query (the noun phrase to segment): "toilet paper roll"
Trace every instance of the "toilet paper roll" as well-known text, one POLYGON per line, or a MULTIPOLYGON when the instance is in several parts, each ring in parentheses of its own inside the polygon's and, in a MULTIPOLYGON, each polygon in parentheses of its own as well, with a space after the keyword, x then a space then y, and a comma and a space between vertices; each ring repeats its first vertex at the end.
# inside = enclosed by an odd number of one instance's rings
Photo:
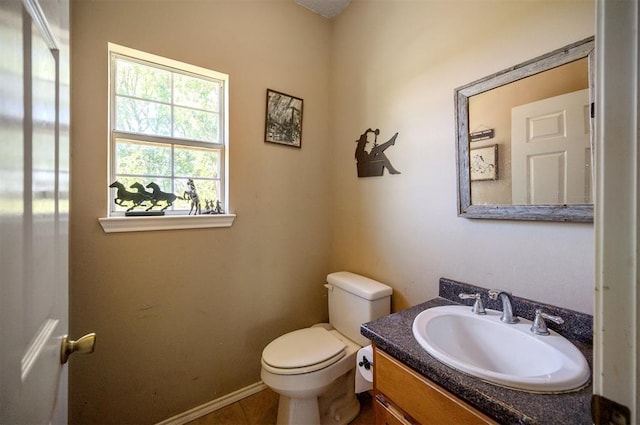
POLYGON ((360 393, 373 389, 373 353, 372 346, 368 345, 358 350, 356 360, 355 392, 360 393))

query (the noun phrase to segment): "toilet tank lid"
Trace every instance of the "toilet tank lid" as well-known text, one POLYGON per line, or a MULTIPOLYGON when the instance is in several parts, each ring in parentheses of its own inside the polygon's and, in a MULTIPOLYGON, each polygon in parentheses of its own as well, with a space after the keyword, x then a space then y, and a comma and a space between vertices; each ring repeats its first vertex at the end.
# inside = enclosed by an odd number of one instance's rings
POLYGON ((367 300, 375 300, 392 294, 392 288, 382 283, 366 277, 349 272, 342 271, 332 273, 327 276, 327 282, 344 290, 367 300))

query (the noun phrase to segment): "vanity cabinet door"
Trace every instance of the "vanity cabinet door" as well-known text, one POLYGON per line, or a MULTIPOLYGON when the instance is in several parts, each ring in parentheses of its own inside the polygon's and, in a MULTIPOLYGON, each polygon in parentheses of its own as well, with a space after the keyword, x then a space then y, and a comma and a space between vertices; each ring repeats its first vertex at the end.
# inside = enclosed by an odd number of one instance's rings
POLYGON ((413 423, 406 418, 411 418, 419 424, 435 424, 454 423, 458 425, 497 424, 496 422, 434 383, 414 371, 376 347, 374 351, 374 388, 376 396, 376 424, 400 424, 413 423))

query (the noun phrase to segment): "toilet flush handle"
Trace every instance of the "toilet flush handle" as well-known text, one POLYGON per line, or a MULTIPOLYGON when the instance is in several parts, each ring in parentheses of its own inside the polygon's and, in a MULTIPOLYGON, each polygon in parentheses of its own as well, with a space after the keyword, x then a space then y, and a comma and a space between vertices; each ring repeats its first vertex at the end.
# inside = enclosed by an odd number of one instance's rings
POLYGON ((329 291, 333 291, 334 286, 329 284, 324 284, 324 287, 328 289, 329 291))

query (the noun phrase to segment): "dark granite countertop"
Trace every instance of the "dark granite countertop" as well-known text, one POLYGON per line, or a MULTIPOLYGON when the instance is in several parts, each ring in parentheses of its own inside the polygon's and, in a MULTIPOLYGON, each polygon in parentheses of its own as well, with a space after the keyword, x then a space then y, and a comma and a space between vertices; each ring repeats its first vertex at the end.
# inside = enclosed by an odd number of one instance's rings
MULTIPOLYGON (((420 346, 413 336, 412 329, 413 320, 421 312, 429 308, 445 305, 458 304, 445 298, 439 297, 397 313, 363 324, 361 328, 361 333, 386 352, 484 413, 498 421, 505 424, 592 424, 590 409, 592 387, 590 383, 578 391, 559 394, 537 394, 514 390, 487 383, 477 378, 465 374, 451 368, 432 357, 420 346)), ((583 354, 592 369, 592 345, 573 338, 569 338, 583 354)), ((443 294, 441 281, 441 295, 443 294)))

